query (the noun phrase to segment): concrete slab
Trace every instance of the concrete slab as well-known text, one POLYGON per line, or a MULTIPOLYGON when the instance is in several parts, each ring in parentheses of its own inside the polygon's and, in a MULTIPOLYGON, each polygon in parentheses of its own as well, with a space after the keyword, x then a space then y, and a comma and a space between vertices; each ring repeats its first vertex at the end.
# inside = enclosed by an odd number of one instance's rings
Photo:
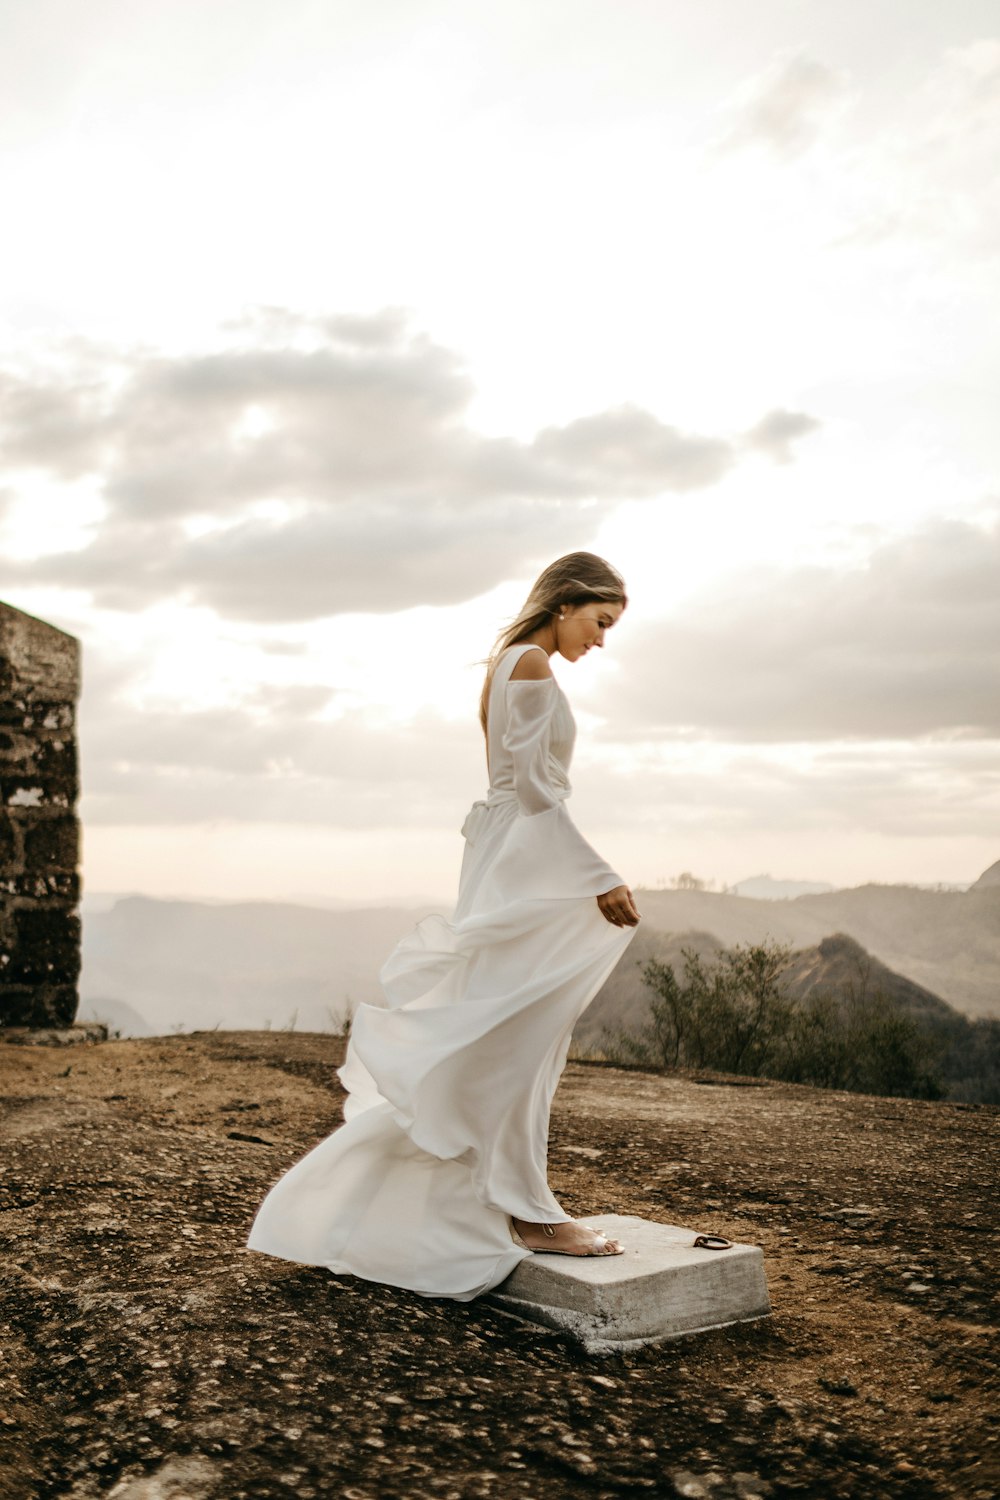
POLYGON ((640 1346, 766 1316, 771 1311, 760 1247, 735 1243, 727 1250, 693 1249, 693 1238, 707 1230, 657 1223, 632 1216, 598 1215, 580 1221, 622 1241, 626 1250, 621 1256, 575 1257, 541 1253, 530 1255, 487 1299, 501 1309, 528 1321, 564 1330, 580 1341, 590 1353, 640 1346))

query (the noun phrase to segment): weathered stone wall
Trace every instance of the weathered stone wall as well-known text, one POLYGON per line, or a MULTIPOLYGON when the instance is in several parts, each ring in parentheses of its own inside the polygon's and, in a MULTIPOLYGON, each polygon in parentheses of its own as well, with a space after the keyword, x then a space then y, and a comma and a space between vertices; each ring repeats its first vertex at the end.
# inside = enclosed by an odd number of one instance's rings
POLYGON ((79 789, 75 724, 80 685, 80 645, 74 637, 0 601, 0 997, 0 1026, 68 1026, 77 1010, 80 962, 79 873, 79 830, 75 810, 79 789))

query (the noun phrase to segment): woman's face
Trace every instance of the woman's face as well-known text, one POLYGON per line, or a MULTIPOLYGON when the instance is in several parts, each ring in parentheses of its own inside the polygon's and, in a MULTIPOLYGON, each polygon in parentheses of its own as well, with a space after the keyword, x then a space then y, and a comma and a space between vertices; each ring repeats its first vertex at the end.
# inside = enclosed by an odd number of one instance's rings
POLYGON ((622 613, 624 607, 620 602, 608 603, 591 601, 580 605, 564 605, 561 618, 556 620, 556 639, 558 652, 569 661, 577 661, 595 646, 603 647, 606 630, 613 626, 622 613))

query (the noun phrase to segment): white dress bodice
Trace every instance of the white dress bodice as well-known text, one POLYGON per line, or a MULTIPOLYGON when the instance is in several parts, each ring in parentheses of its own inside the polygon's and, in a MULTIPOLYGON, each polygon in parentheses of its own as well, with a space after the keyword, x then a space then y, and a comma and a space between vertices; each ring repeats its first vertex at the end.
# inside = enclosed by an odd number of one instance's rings
POLYGON ((572 791, 568 775, 577 729, 567 698, 554 678, 511 681, 511 675, 521 657, 528 651, 542 648, 520 643, 505 650, 497 665, 491 686, 487 724, 487 739, 490 791, 517 794, 525 812, 545 811, 572 791))

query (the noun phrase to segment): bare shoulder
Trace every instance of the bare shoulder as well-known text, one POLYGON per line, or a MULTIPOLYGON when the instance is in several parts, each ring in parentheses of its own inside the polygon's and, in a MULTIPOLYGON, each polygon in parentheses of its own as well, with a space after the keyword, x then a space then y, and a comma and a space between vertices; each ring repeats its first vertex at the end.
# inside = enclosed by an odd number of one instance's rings
POLYGON ((548 679, 552 679, 553 675, 547 654, 541 649, 531 649, 523 653, 515 665, 510 675, 509 681, 536 681, 548 679))

